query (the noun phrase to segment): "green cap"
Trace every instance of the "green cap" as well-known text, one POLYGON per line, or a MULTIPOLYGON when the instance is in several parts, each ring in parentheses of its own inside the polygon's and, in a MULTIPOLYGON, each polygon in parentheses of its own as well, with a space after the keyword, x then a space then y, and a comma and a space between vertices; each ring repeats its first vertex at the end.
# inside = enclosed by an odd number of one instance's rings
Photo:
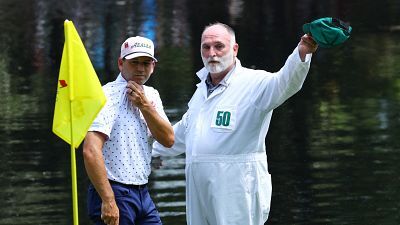
POLYGON ((338 19, 329 17, 319 19, 312 21, 314 22, 304 24, 303 29, 304 33, 312 35, 313 39, 317 42, 319 46, 326 48, 334 47, 346 41, 350 36, 351 31, 352 27, 342 21, 338 19))

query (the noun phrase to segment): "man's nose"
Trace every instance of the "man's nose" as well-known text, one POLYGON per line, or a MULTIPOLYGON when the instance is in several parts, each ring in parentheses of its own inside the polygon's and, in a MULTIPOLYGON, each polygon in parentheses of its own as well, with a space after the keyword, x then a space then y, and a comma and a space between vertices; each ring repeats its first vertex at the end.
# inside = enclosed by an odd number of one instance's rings
POLYGON ((211 47, 209 51, 209 56, 211 57, 215 57, 217 55, 214 47, 211 47))
POLYGON ((145 63, 143 62, 138 62, 137 67, 138 70, 143 71, 145 67, 145 63))

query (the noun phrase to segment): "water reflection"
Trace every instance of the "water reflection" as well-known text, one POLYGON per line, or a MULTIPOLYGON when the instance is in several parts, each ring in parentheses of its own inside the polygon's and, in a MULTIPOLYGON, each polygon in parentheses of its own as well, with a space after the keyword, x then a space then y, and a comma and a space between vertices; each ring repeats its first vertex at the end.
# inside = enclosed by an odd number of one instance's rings
POLYGON ((182 155, 178 157, 165 157, 163 160, 163 168, 159 170, 155 170, 152 174, 151 179, 154 181, 152 186, 153 190, 152 192, 154 200, 157 204, 161 216, 165 224, 185 224, 185 178, 184 171, 185 159, 182 155))
MULTIPOLYGON (((312 0, 298 1, 292 4, 287 1, 248 1, 234 0, 212 1, 163 0, 79 1, 7 1, 0 1, 0 86, 0 179, 0 197, 5 203, 0 211, 0 224, 72 224, 69 157, 69 147, 51 133, 51 126, 58 72, 63 43, 63 21, 67 18, 74 22, 83 40, 102 83, 113 80, 118 72, 116 65, 120 44, 128 35, 147 35, 155 40, 159 62, 149 83, 160 91, 168 115, 173 122, 179 120, 198 81, 194 74, 202 65, 199 53, 199 39, 203 26, 214 21, 228 22, 234 26, 240 46, 239 57, 245 66, 273 71, 279 69, 298 41, 302 23, 321 16, 334 15, 351 22, 354 29, 353 35, 346 45, 331 50, 321 49, 314 56, 310 74, 302 90, 275 111, 267 139, 269 163, 274 188, 270 218, 267 224, 371 224, 390 225, 399 224, 400 191, 398 140, 400 123, 398 119, 400 92, 400 48, 399 17, 400 3, 394 0, 374 1, 339 1, 319 2, 312 0)), ((165 224, 185 224, 184 156, 165 158, 163 168, 152 173, 151 190, 165 224)), ((80 224, 90 224, 86 215, 86 187, 88 183, 82 161, 81 149, 77 149, 80 224)))
MULTIPOLYGON (((314 65, 305 88, 300 94, 276 111, 277 116, 273 121, 269 139, 274 149, 270 152, 271 170, 275 178, 281 174, 285 176, 291 174, 290 178, 284 177, 275 182, 275 189, 283 190, 276 193, 273 198, 278 207, 273 207, 271 222, 289 224, 396 224, 400 221, 395 210, 399 210, 398 195, 399 179, 395 178, 399 168, 394 164, 399 158, 396 144, 398 117, 396 112, 399 108, 397 93, 398 73, 391 70, 398 65, 389 65, 378 59, 374 62, 368 57, 367 61, 371 60, 368 66, 359 56, 378 52, 376 48, 364 43, 363 47, 356 47, 350 52, 322 52, 324 56, 316 54, 314 58, 314 65), (286 211, 288 205, 291 210, 290 218, 284 217, 278 218, 274 213, 281 215, 279 210, 286 211), (289 136, 281 137, 282 131, 289 136), (294 135, 290 130, 299 130, 294 135), (390 179, 393 183, 387 184, 390 179)), ((398 57, 399 46, 389 45, 382 46, 384 54, 398 57)), ((354 38, 351 48, 358 42, 364 42, 376 36, 369 36, 368 39, 354 38)), ((391 34, 389 44, 398 37, 391 34)), ((388 36, 381 34, 380 38, 385 40, 388 36)))

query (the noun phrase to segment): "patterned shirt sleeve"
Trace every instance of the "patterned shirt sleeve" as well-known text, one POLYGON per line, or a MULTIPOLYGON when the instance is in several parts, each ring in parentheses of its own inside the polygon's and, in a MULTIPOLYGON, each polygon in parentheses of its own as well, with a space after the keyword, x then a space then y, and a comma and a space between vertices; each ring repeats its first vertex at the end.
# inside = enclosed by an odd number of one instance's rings
POLYGON ((119 101, 122 99, 118 96, 122 93, 119 91, 112 90, 113 87, 103 86, 103 90, 106 96, 107 100, 105 105, 101 110, 93 122, 91 126, 88 131, 95 131, 100 132, 106 135, 107 135, 107 139, 110 137, 111 131, 114 124, 115 119, 118 113, 119 107, 119 101))

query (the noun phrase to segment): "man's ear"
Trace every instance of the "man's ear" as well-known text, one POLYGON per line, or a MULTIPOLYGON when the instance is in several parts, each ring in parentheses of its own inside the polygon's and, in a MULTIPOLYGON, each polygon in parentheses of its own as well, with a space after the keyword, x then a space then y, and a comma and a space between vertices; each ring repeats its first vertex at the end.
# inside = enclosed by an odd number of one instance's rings
POLYGON ((236 57, 238 53, 239 46, 236 42, 233 47, 234 55, 236 57))
POLYGON ((118 58, 118 67, 120 71, 122 71, 123 61, 123 59, 122 58, 118 58))

